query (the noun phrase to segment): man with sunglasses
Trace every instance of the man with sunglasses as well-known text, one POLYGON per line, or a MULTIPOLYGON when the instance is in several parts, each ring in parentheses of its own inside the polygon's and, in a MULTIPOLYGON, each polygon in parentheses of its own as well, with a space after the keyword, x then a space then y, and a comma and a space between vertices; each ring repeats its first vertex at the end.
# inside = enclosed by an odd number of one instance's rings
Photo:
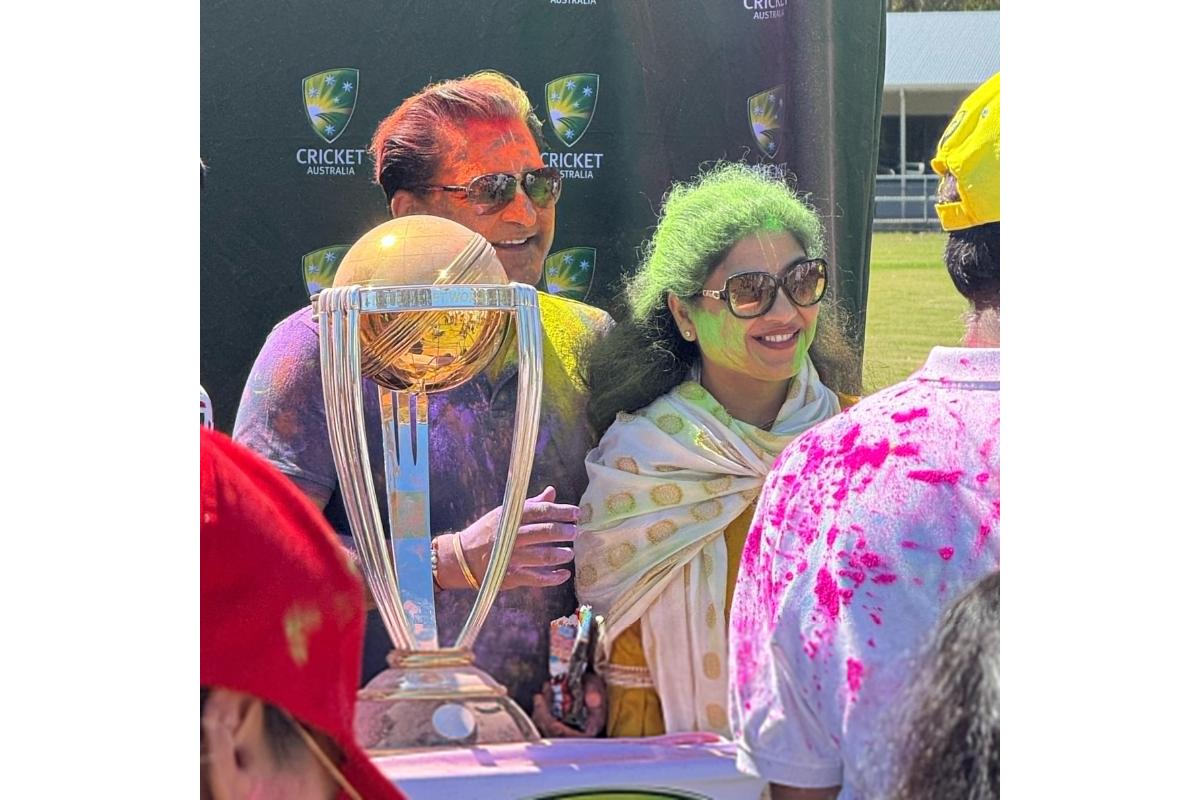
POLYGON ((968 96, 942 138, 932 164, 942 179, 936 211, 949 235, 944 259, 952 281, 971 306, 962 347, 935 347, 922 368, 900 384, 881 391, 802 435, 783 452, 766 480, 742 563, 732 607, 730 653, 734 654, 729 709, 739 747, 738 768, 771 781, 774 798, 895 797, 887 778, 903 771, 903 765, 889 764, 890 709, 901 701, 910 682, 913 657, 934 630, 944 609, 962 592, 999 566, 999 75, 968 96))
MULTIPOLYGON (((500 73, 485 72, 429 86, 404 102, 381 123, 372 142, 377 178, 394 217, 419 214, 445 217, 481 234, 492 244, 510 279, 536 285, 554 236, 556 202, 562 190, 562 178, 541 160, 541 126, 521 88, 500 73)), ((548 676, 548 622, 575 609, 571 566, 579 510, 576 504, 586 484, 584 457, 597 439, 584 414, 587 399, 577 355, 613 324, 605 311, 542 293, 544 390, 537 450, 531 483, 539 493, 527 502, 508 577, 475 646, 477 663, 500 681, 527 711, 548 676)), ((438 623, 443 630, 459 631, 471 606, 493 542, 506 478, 516 394, 516 339, 510 329, 499 354, 482 374, 459 388, 430 396, 431 523, 435 536, 438 623)), ((318 338, 310 307, 306 305, 274 328, 251 371, 235 422, 234 436, 288 474, 321 509, 349 548, 352 544, 329 444, 321 389, 318 338)), ((369 615, 363 674, 366 680, 382 669, 391 644, 376 611, 369 615)), ((377 433, 369 436, 376 486, 383 508, 383 461, 377 433)), ((364 383, 368 431, 380 430, 376 388, 364 383)))

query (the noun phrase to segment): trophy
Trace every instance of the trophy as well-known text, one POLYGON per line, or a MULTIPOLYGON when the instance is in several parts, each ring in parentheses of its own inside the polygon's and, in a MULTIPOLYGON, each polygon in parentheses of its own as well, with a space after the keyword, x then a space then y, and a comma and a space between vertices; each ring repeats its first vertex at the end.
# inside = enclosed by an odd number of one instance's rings
POLYGON ((313 300, 319 328, 321 373, 330 439, 340 485, 363 572, 395 649, 388 656, 389 667, 360 691, 356 712, 356 736, 365 749, 377 752, 414 747, 532 741, 540 738, 537 729, 499 683, 473 664, 472 647, 504 579, 515 540, 532 467, 541 400, 542 348, 537 293, 533 287, 508 281, 491 245, 481 236, 447 219, 410 215, 381 224, 356 241, 341 262, 332 287, 321 291, 313 300), (441 647, 435 614, 429 507, 429 393, 454 389, 482 371, 498 353, 510 316, 515 314, 518 354, 518 388, 513 440, 499 529, 473 606, 452 647, 441 647), (380 402, 390 536, 384 531, 371 475, 363 408, 363 376, 377 384, 380 402))

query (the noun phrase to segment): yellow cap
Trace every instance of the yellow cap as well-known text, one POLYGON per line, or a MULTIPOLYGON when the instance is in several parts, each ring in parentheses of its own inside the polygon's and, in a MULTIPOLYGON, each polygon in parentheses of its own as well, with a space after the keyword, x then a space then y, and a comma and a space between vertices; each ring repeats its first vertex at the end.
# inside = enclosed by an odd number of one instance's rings
POLYGON ((944 230, 952 231, 1000 221, 1000 76, 998 72, 979 87, 964 101, 944 132, 931 165, 944 181, 949 173, 956 179, 960 201, 935 205, 944 230))

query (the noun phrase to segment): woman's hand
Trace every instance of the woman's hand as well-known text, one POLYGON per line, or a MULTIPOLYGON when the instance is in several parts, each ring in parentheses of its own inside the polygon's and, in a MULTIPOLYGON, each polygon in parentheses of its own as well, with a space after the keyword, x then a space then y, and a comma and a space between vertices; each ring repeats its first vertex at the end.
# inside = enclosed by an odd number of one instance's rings
POLYGON ((596 674, 589 671, 583 675, 584 701, 587 711, 587 716, 584 730, 580 731, 555 718, 550 711, 551 693, 549 681, 544 685, 541 693, 534 696, 532 720, 545 738, 596 738, 605 730, 607 719, 607 700, 605 682, 596 674))
MULTIPOLYGON (((573 549, 568 546, 552 546, 552 543, 573 543, 578 533, 579 508, 574 505, 555 503, 556 491, 553 486, 548 486, 538 495, 525 501, 515 542, 502 589, 555 586, 568 580, 571 574, 565 566, 573 560, 573 549)), ((456 557, 452 538, 458 535, 467 564, 476 581, 482 582, 499 525, 502 507, 497 507, 458 534, 444 534, 438 537, 438 581, 445 588, 461 589, 469 586, 456 557)))

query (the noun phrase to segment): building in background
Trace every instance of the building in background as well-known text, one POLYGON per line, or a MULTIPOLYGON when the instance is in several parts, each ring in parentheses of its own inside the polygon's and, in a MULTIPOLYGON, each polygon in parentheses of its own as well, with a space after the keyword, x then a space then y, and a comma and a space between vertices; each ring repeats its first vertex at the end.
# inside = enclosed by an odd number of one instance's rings
POLYGON ((883 107, 877 172, 874 229, 938 229, 938 221, 932 202, 938 181, 928 166, 940 136, 958 106, 968 94, 1000 69, 1000 11, 948 11, 886 14, 886 41, 883 107))

